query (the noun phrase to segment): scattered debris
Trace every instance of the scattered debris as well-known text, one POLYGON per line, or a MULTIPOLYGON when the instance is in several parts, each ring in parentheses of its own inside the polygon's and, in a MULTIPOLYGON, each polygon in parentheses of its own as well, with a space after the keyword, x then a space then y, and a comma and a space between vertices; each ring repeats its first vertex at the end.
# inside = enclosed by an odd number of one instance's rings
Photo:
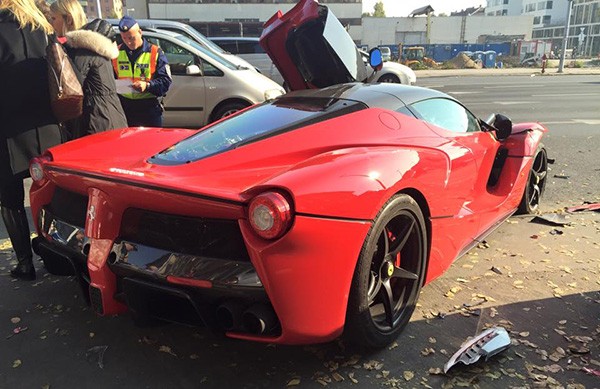
POLYGON ((162 352, 169 354, 176 357, 178 356, 172 351, 171 347, 163 345, 162 344, 159 348, 159 351, 162 352))
POLYGON ((578 206, 570 207, 566 209, 567 212, 572 213, 582 211, 600 211, 600 203, 591 203, 585 202, 584 205, 578 206))
POLYGON ((589 374, 594 375, 598 377, 600 377, 600 370, 592 369, 585 367, 584 366, 581 370, 586 373, 589 374))
POLYGON ((549 232, 550 235, 562 235, 565 233, 562 230, 554 229, 549 232))
POLYGON ((489 242, 488 244, 485 240, 478 243, 477 247, 480 249, 485 249, 490 247, 489 242))
POLYGON ((498 268, 494 266, 492 266, 491 270, 495 273, 501 275, 503 275, 503 272, 498 268))
POLYGON ((444 373, 459 362, 468 365, 475 363, 484 355, 486 361, 492 356, 497 354, 507 349, 511 344, 510 338, 506 330, 501 327, 492 327, 463 344, 460 349, 456 352, 444 366, 444 373))
POLYGON ((552 177, 556 178, 565 179, 569 179, 570 177, 570 176, 563 174, 556 174, 552 177))
POLYGON ((13 329, 12 333, 7 336, 6 339, 8 339, 18 334, 27 330, 28 330, 28 327, 17 327, 13 329))
POLYGON ((96 346, 87 350, 86 354, 86 358, 88 362, 92 362, 97 363, 98 367, 99 366, 102 370, 104 366, 103 361, 104 354, 109 346, 96 346))
POLYGON ((566 215, 555 213, 545 214, 536 216, 529 222, 543 224, 554 226, 563 226, 571 224, 566 215))

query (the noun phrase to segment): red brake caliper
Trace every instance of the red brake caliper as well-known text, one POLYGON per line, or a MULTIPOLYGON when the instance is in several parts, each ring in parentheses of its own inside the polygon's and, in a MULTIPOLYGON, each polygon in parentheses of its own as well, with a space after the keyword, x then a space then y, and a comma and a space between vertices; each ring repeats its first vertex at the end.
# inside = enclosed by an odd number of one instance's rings
MULTIPOLYGON (((392 234, 392 233, 389 229, 387 232, 388 238, 390 242, 390 246, 396 239, 396 236, 392 234)), ((394 264, 395 267, 400 267, 400 262, 401 256, 400 252, 398 252, 395 259, 394 264)))

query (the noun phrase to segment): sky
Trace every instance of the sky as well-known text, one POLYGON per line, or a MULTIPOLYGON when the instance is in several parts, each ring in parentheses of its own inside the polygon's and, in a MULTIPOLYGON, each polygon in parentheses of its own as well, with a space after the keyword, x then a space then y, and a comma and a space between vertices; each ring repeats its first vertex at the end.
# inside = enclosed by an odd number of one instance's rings
MULTIPOLYGON (((486 0, 428 0, 414 0, 410 1, 406 0, 382 0, 384 4, 384 9, 387 17, 406 17, 414 10, 429 5, 431 5, 434 10, 434 14, 445 13, 449 15, 453 11, 458 11, 470 7, 482 5, 486 6, 486 0)), ((378 0, 363 0, 363 12, 373 12, 374 5, 378 0)))

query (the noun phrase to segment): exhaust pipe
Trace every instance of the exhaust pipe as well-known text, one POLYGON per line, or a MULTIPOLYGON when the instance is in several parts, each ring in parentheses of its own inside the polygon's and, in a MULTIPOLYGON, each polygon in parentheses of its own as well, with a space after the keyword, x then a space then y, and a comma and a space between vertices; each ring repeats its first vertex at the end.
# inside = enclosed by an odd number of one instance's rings
POLYGON ((242 321, 242 316, 243 308, 242 304, 233 300, 229 300, 224 303, 218 306, 216 310, 216 318, 218 325, 222 328, 227 331, 233 330, 241 327, 242 321))
POLYGON ((255 304, 248 308, 242 315, 242 320, 244 328, 249 332, 257 334, 263 334, 272 331, 276 326, 278 322, 275 313, 271 307, 263 304, 255 304))

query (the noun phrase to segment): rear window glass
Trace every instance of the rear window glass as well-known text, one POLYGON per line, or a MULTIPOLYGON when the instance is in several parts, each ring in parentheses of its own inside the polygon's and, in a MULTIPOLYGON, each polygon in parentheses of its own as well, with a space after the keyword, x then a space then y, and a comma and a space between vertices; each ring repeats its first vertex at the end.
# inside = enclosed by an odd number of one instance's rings
POLYGON ((273 102, 267 103, 251 108, 244 113, 233 117, 211 126, 200 132, 176 144, 152 157, 150 161, 157 164, 172 165, 191 162, 292 130, 339 116, 367 108, 366 104, 340 99, 290 97, 284 97, 273 102))

